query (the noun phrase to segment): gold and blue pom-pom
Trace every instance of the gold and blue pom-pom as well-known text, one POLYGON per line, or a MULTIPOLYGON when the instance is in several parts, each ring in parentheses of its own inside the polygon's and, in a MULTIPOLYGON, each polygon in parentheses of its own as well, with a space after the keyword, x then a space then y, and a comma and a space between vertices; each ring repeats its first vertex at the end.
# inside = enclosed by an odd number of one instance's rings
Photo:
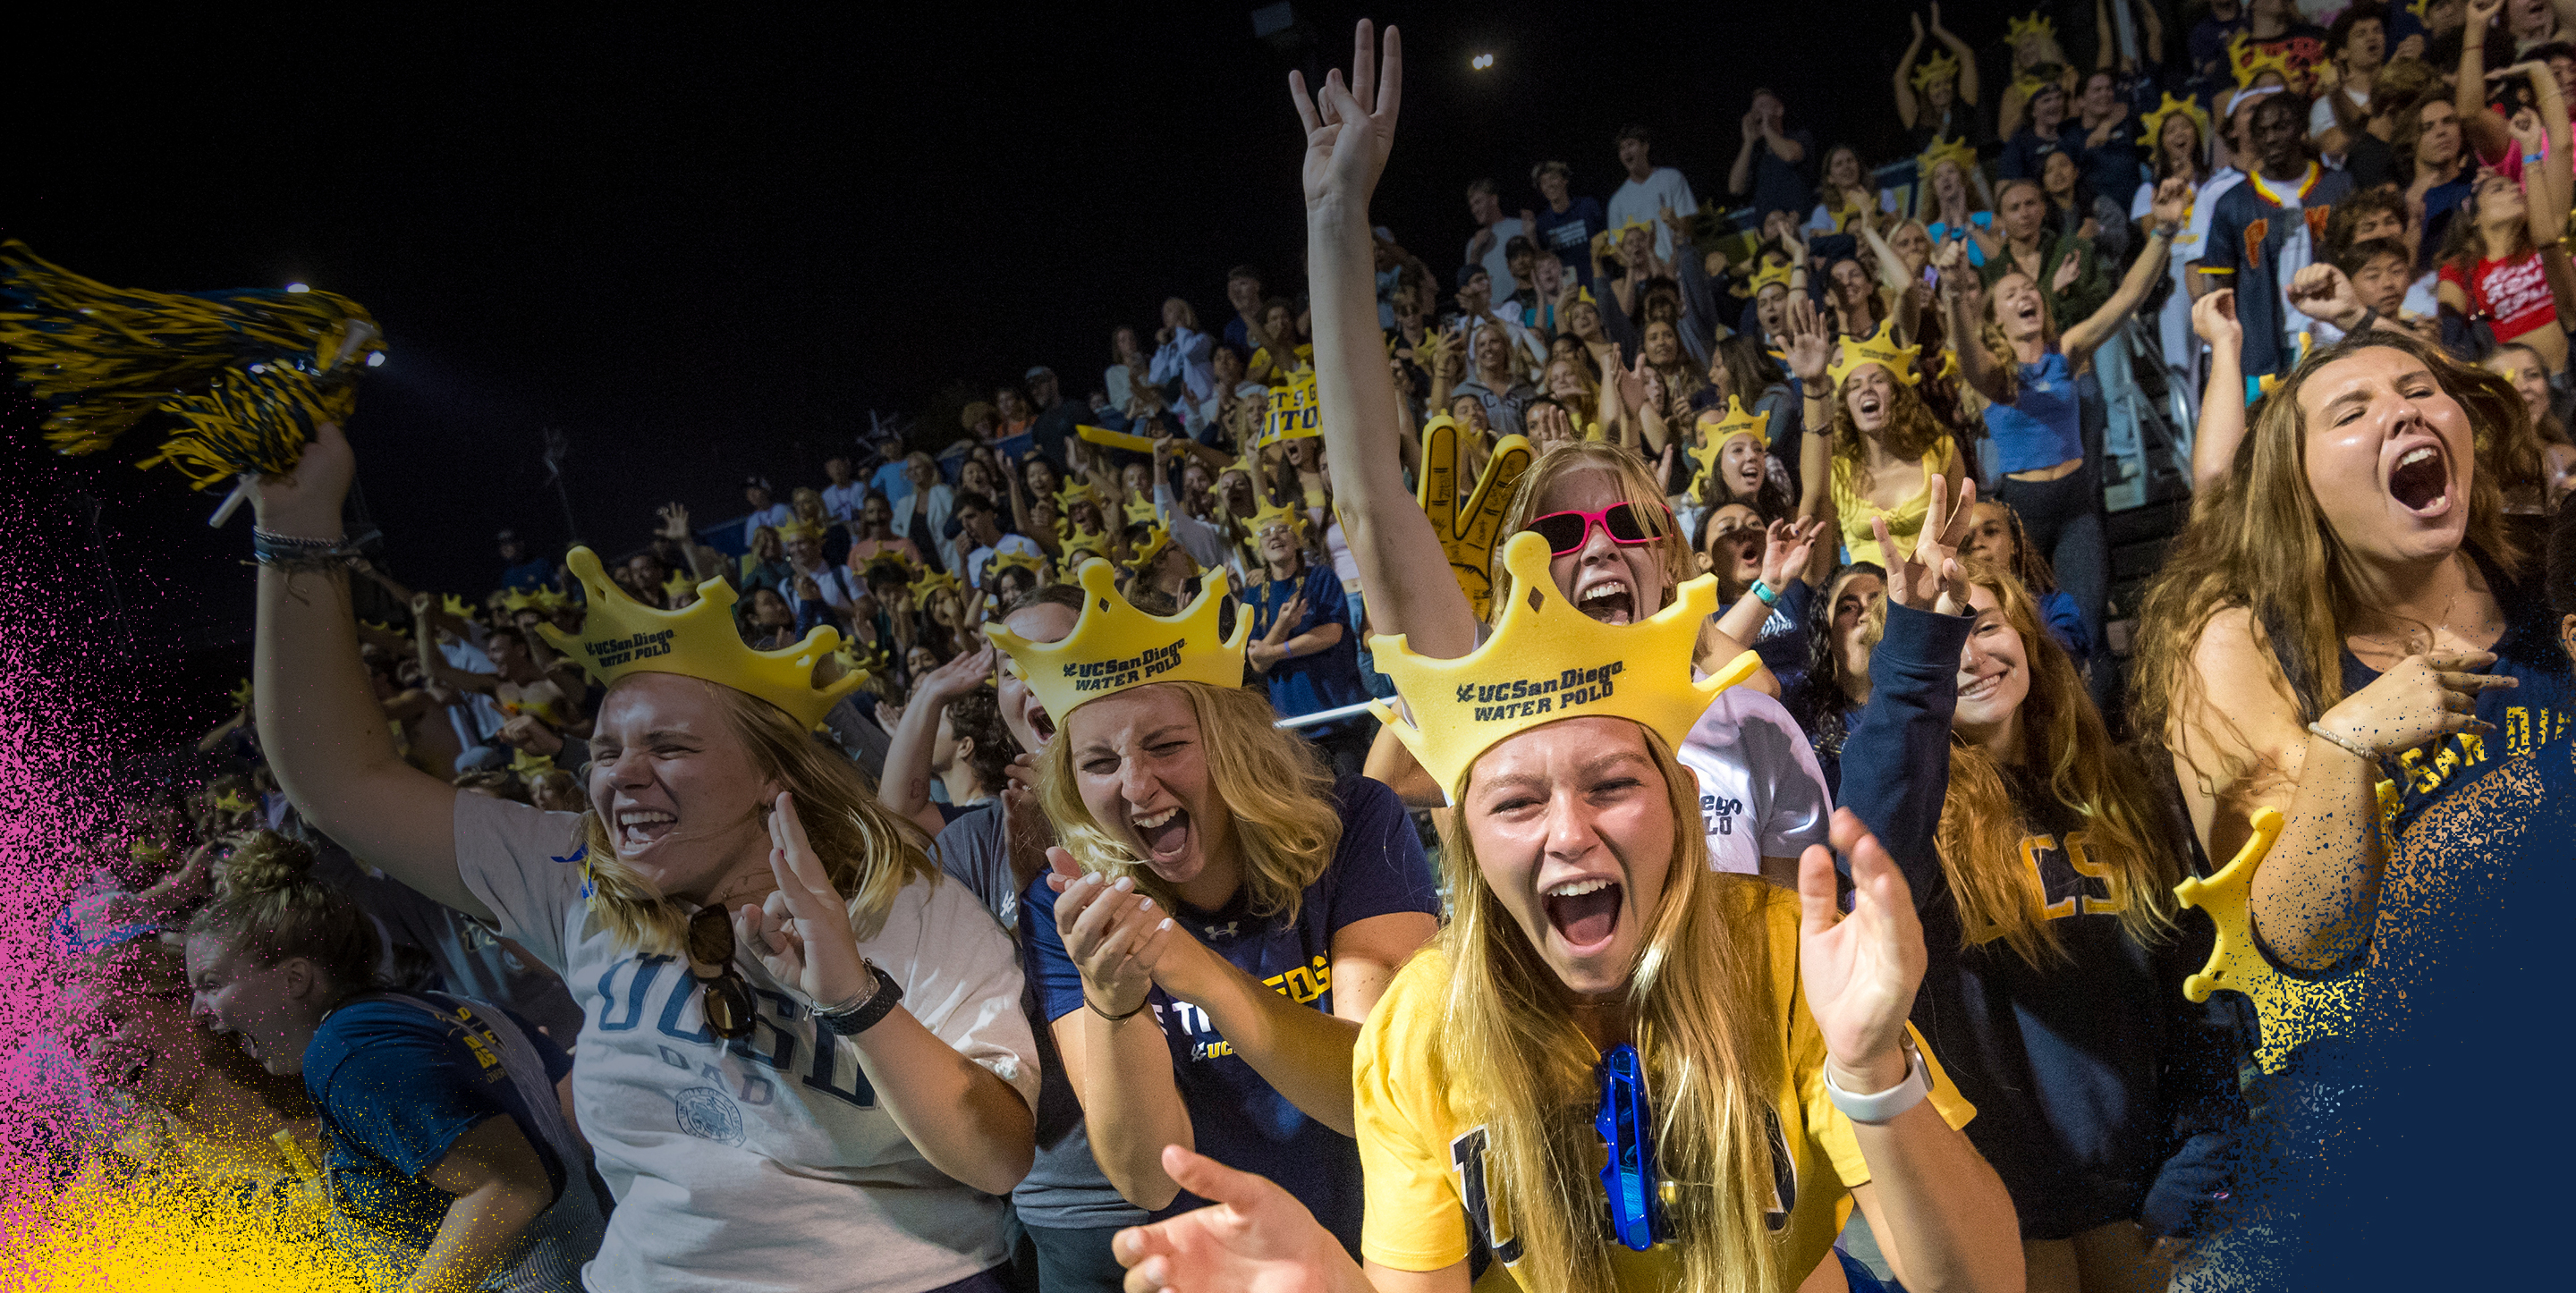
POLYGON ((273 475, 292 470, 317 423, 345 420, 354 409, 356 375, 382 359, 382 330, 361 306, 336 294, 317 291, 250 289, 203 293, 163 293, 110 287, 43 261, 20 242, 0 243, 0 337, 21 382, 50 407, 44 428, 48 443, 64 454, 99 453, 153 414, 168 414, 179 426, 140 467, 169 464, 201 488, 245 474, 273 475))

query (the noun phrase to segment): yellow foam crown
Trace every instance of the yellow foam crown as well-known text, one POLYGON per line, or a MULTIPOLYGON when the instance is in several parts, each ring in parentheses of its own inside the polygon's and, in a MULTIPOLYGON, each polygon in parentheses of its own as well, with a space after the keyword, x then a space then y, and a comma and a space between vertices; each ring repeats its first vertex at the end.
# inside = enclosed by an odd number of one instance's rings
POLYGON ((1963 180, 1971 177, 1976 173, 1977 163, 1975 150, 1962 136, 1946 139, 1936 138, 1917 157, 1918 181, 1928 193, 1936 165, 1944 161, 1951 162, 1961 170, 1963 180))
POLYGON ((2053 21, 2035 8, 2027 17, 2008 19, 2007 44, 2016 44, 2027 36, 2054 36, 2053 21))
MULTIPOLYGON (((1174 546, 1174 541, 1168 530, 1161 527, 1156 527, 1148 531, 1144 541, 1138 548, 1128 564, 1131 570, 1141 572, 1149 569, 1159 560, 1163 553, 1174 546)), ((1191 562, 1193 573, 1197 568, 1194 557, 1191 562)))
POLYGON ((1770 413, 1765 411, 1758 414, 1748 413, 1737 396, 1729 395, 1726 415, 1703 434, 1701 443, 1686 450, 1697 467, 1693 476, 1696 484, 1704 485, 1714 477, 1724 445, 1735 436, 1750 436, 1766 453, 1771 446, 1767 431, 1770 413))
POLYGON ((1954 79, 1960 68, 1960 60, 1945 49, 1919 60, 1910 78, 1912 86, 1919 90, 1928 88, 1932 85, 1954 79))
POLYGON ((1758 262, 1754 271, 1746 281, 1742 290, 1745 295, 1757 296, 1765 289, 1772 286, 1779 286, 1785 290, 1790 287, 1795 266, 1785 261, 1775 261, 1764 258, 1758 262))
POLYGON ((633 673, 671 673, 717 683, 765 700, 809 727, 819 724, 835 703, 857 686, 857 678, 845 676, 819 686, 814 679, 816 665, 840 643, 837 629, 819 626, 796 644, 772 651, 755 651, 744 643, 732 617, 737 594, 723 579, 709 579, 698 586, 699 601, 683 611, 662 611, 642 605, 612 582, 589 547, 575 547, 566 563, 588 592, 589 611, 580 634, 567 634, 546 623, 536 627, 548 643, 574 660, 605 686, 633 673))
POLYGON ((963 584, 958 576, 945 572, 925 569, 911 584, 910 589, 916 604, 926 607, 933 596, 942 591, 963 595, 963 584))
POLYGON ((1248 529, 1256 539, 1268 528, 1274 525, 1286 526, 1294 532, 1302 534, 1308 524, 1307 514, 1301 507, 1269 503, 1265 503, 1249 520, 1248 529))
POLYGON ((1475 760, 1496 744, 1523 731, 1568 718, 1606 716, 1634 720, 1678 746, 1719 692, 1752 675, 1760 660, 1749 650, 1703 681, 1692 679, 1692 664, 1702 623, 1717 609, 1717 580, 1707 575, 1679 586, 1673 603, 1645 620, 1615 627, 1576 611, 1550 578, 1548 544, 1534 532, 1522 531, 1506 544, 1505 561, 1512 583, 1502 618, 1484 645, 1468 656, 1443 661, 1414 654, 1404 636, 1372 635, 1376 665, 1390 677, 1410 712, 1410 722, 1382 702, 1373 707, 1454 803, 1475 760))
POLYGON ((569 604, 569 600, 551 588, 540 588, 532 590, 516 589, 505 590, 501 596, 504 610, 514 615, 521 610, 532 609, 550 613, 569 604))
POLYGON ((1892 333, 1893 323, 1892 319, 1883 322, 1866 338, 1856 340, 1846 337, 1841 343, 1836 357, 1828 367, 1828 377, 1837 391, 1852 371, 1865 364, 1876 363, 1885 367, 1896 380, 1910 386, 1918 384, 1914 365, 1921 346, 1896 346, 1892 333))
POLYGON ((2196 124, 2201 142, 2205 145, 2211 134, 2212 125, 2207 111, 2195 100, 2189 97, 2178 98, 2167 92, 2161 96, 2160 107, 2142 117, 2142 130, 2138 143, 2151 147, 2160 146, 2161 132, 2166 120, 2178 114, 2186 116, 2196 124))
POLYGON ((1085 607, 1072 633, 1058 642, 1034 643, 998 622, 986 622, 982 631, 1012 657, 1012 664, 1059 726, 1081 704, 1136 687, 1171 682, 1196 682, 1230 691, 1243 685, 1245 653, 1253 616, 1239 613, 1230 641, 1219 631, 1219 613, 1231 583, 1223 571, 1209 571, 1199 597, 1174 617, 1155 616, 1137 609, 1117 592, 1111 566, 1096 561, 1083 566, 1077 579, 1087 594, 1085 607))
POLYGON ((2265 70, 2280 73, 2286 82, 2294 79, 2285 47, 2265 51, 2254 47, 2250 33, 2240 32, 2227 48, 2236 87, 2240 89, 2248 88, 2265 70))

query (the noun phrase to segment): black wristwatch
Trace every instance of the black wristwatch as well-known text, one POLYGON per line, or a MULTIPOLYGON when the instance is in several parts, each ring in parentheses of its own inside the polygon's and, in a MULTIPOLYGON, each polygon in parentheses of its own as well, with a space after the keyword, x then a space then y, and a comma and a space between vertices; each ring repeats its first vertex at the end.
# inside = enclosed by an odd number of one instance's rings
POLYGON ((865 998, 838 1006, 814 1010, 813 1017, 820 1028, 842 1036, 857 1037, 882 1020, 900 1003, 902 996, 900 987, 890 974, 870 960, 863 959, 863 964, 875 978, 876 989, 865 998))

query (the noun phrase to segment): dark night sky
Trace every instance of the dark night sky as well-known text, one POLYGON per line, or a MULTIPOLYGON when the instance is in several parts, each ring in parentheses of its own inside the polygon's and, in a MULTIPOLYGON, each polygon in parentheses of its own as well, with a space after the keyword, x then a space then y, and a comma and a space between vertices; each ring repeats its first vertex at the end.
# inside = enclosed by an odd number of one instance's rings
MULTIPOLYGON (((539 428, 565 428, 582 532, 602 548, 640 543, 654 503, 677 497, 707 521, 739 512, 742 473, 820 483, 819 459, 865 426, 867 409, 911 415, 960 379, 982 387, 1048 362, 1077 399, 1097 381, 1113 323, 1152 325, 1160 298, 1178 292, 1216 316, 1226 266, 1249 258, 1294 288, 1302 244, 1286 57, 1252 37, 1248 3, 1070 12, 957 6, 805 12, 628 9, 503 17, 338 7, 256 19, 111 15, 35 33, 13 77, 19 101, 0 226, 59 264, 115 284, 185 291, 306 281, 361 300, 388 329, 391 361, 371 378, 351 429, 392 568, 419 587, 478 591, 494 576, 488 536, 504 523, 551 543, 566 529, 537 462, 539 428)), ((1704 196, 1721 189, 1747 92, 1760 79, 1786 91, 1793 122, 1885 161, 1898 142, 1886 77, 1907 36, 1898 5, 1798 4, 1672 6, 1647 15, 1574 5, 1380 6, 1369 12, 1406 28, 1410 69, 1403 135, 1376 214, 1436 266, 1453 262, 1467 234, 1463 182, 1493 173, 1517 210, 1535 159, 1568 159, 1580 191, 1605 197, 1617 176, 1611 134, 1632 118, 1655 126, 1658 161, 1680 165, 1704 196)), ((50 500, 77 486, 101 496, 100 531, 139 636, 176 645, 241 641, 249 623, 243 521, 217 536, 200 523, 214 500, 109 462, 60 463, 35 453, 15 416, 11 462, 50 500)), ((1353 6, 1300 4, 1329 63, 1347 61, 1353 6)), ((1945 14, 1982 47, 1999 36, 2003 4, 1960 3, 1945 14)), ((64 506, 39 528, 84 539, 64 506)))

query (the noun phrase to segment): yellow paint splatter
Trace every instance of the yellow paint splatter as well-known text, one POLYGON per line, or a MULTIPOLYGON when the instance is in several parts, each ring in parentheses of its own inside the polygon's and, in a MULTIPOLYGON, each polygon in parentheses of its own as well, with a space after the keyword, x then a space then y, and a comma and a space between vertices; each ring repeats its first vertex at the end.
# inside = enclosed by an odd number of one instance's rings
POLYGON ((339 1254, 312 1224, 285 1223, 270 1211, 219 1202, 205 1193, 144 1184, 115 1188, 102 1183, 76 1186, 46 1199, 14 1199, 7 1238, 0 1240, 0 1286, 30 1293, 347 1293, 369 1287, 357 1267, 339 1254))

